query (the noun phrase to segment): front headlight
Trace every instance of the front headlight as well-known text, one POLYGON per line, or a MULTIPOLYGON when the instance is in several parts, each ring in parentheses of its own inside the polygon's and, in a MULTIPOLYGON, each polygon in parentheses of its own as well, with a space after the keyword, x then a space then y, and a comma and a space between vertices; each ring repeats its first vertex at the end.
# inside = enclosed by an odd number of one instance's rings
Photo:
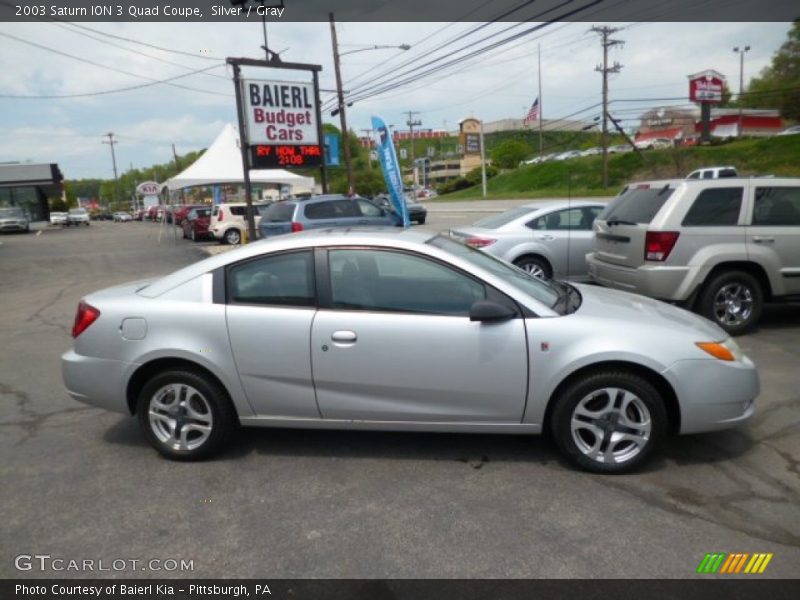
POLYGON ((737 343, 731 337, 722 342, 697 342, 696 345, 701 349, 712 356, 720 360, 729 361, 736 361, 741 362, 744 357, 744 355, 737 343))

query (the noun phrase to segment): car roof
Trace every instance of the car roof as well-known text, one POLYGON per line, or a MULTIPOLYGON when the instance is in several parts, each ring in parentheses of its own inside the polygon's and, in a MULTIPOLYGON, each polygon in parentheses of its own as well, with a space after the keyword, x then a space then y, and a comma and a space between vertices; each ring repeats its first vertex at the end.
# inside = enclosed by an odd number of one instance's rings
POLYGON ((367 245, 411 249, 437 236, 438 232, 424 228, 405 229, 397 227, 356 227, 354 228, 336 228, 316 229, 273 237, 256 241, 227 252, 210 257, 188 266, 158 280, 139 292, 144 297, 156 297, 198 276, 234 262, 257 256, 269 252, 321 246, 354 246, 367 245))

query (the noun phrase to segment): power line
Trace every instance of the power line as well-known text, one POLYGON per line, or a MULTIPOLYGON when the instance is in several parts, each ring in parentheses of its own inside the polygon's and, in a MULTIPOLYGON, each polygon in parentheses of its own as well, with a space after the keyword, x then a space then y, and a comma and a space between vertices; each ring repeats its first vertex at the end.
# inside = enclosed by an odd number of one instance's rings
MULTIPOLYGON (((4 32, 0 32, 0 36, 4 37, 44 50, 94 66, 122 74, 150 81, 154 83, 161 83, 190 91, 230 97, 230 94, 186 86, 179 84, 171 83, 171 79, 159 80, 146 76, 134 73, 100 63, 31 41, 4 32)), ((186 73, 185 76, 192 75, 200 71, 186 73)), ((225 66, 223 65, 217 65, 214 67, 225 66)))
POLYGON ((608 132, 608 78, 609 74, 619 73, 622 67, 616 60, 613 66, 608 66, 608 50, 615 46, 624 44, 624 41, 612 39, 608 37, 620 29, 606 26, 601 27, 595 26, 590 30, 601 35, 601 43, 603 50, 603 60, 602 65, 599 65, 594 69, 602 74, 602 177, 602 181, 604 189, 608 184, 608 147, 609 143, 608 132))

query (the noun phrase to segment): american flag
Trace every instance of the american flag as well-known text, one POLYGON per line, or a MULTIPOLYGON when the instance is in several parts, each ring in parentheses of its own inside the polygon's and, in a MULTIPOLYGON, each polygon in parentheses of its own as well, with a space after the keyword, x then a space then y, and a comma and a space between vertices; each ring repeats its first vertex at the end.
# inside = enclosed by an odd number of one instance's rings
POLYGON ((526 116, 524 120, 524 124, 527 125, 539 120, 540 116, 539 105, 539 98, 537 97, 534 101, 526 116))

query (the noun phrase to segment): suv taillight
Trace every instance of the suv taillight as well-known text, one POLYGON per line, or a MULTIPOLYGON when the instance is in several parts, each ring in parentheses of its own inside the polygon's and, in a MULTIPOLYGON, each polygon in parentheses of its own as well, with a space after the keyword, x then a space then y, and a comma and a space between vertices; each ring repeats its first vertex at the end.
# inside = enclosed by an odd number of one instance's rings
POLYGON ((78 306, 72 330, 72 337, 76 338, 90 326, 100 315, 100 311, 96 308, 83 301, 81 301, 78 306))
POLYGON ((496 242, 496 240, 491 238, 487 238, 475 236, 471 236, 465 240, 466 245, 476 248, 486 247, 496 242))
POLYGON ((304 227, 302 223, 296 222, 291 222, 291 231, 292 233, 296 232, 300 232, 304 230, 304 227))
POLYGON ((222 208, 220 208, 218 209, 217 220, 218 222, 222 222, 224 218, 224 212, 222 208))
POLYGON ((674 247, 679 236, 679 232, 657 232, 649 231, 646 233, 645 246, 645 260, 662 262, 666 260, 674 247))

